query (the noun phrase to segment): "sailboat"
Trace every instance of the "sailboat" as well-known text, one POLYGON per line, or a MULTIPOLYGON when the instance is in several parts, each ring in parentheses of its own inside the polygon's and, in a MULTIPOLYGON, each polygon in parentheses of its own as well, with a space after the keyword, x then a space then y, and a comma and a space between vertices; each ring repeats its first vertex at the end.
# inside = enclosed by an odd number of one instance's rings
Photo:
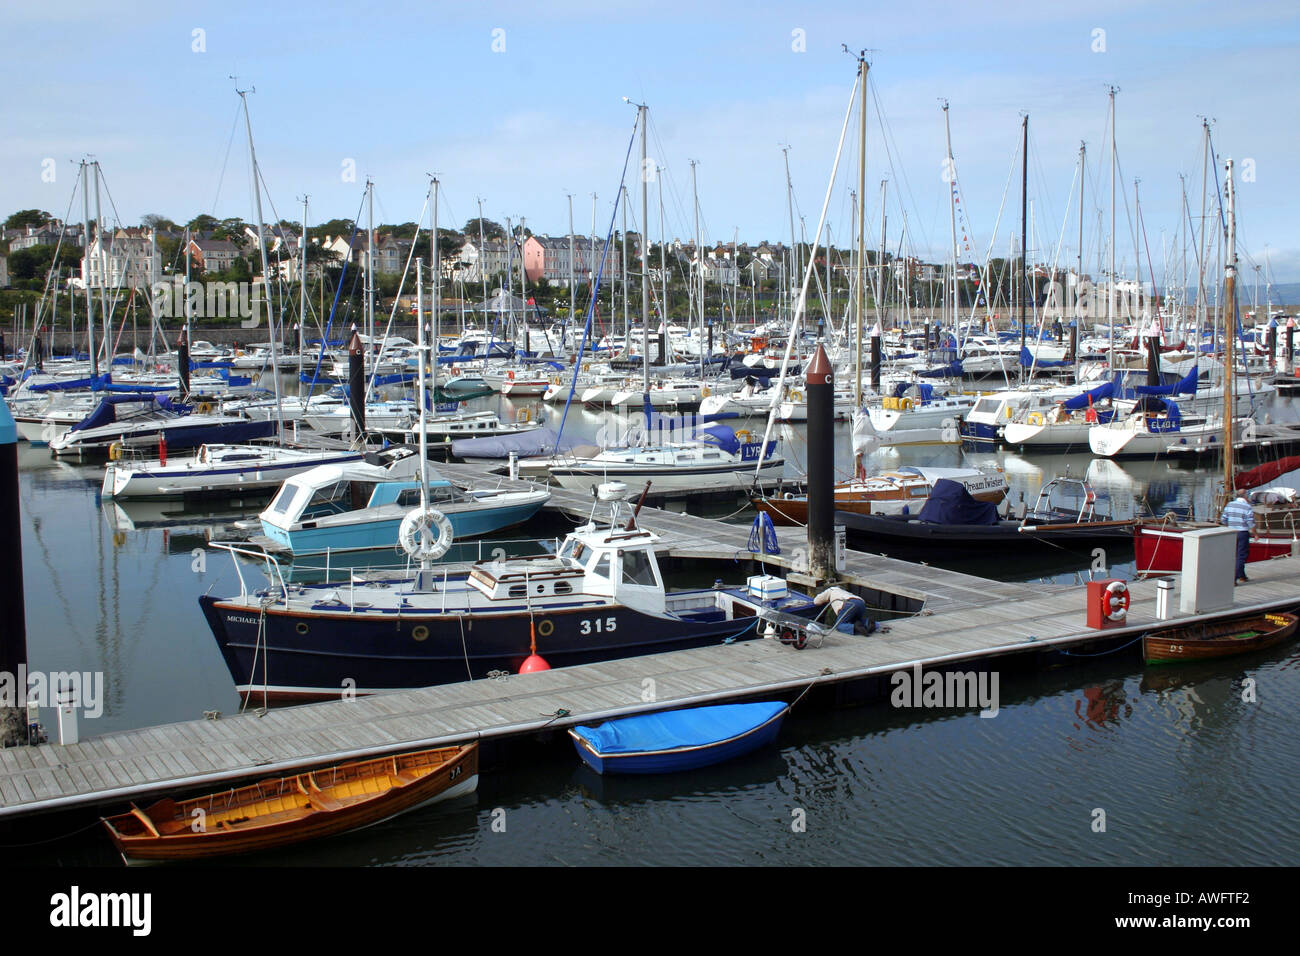
MULTIPOLYGON (((1233 159, 1225 162, 1225 178, 1227 233, 1224 299, 1228 306, 1228 315, 1232 328, 1225 337, 1224 427, 1223 431, 1224 485, 1221 505, 1231 497, 1233 490, 1243 488, 1243 483, 1235 468, 1234 453, 1233 385, 1235 340, 1238 323, 1236 289, 1237 267, 1235 209, 1235 188, 1233 178, 1233 159)), ((1184 522, 1162 519, 1140 523, 1135 529, 1134 538, 1137 570, 1139 574, 1179 573, 1182 569, 1183 534, 1189 531, 1218 526, 1207 522, 1184 522)), ((1252 562, 1293 553, 1300 541, 1293 527, 1290 534, 1268 533, 1252 536, 1247 561, 1252 562)))

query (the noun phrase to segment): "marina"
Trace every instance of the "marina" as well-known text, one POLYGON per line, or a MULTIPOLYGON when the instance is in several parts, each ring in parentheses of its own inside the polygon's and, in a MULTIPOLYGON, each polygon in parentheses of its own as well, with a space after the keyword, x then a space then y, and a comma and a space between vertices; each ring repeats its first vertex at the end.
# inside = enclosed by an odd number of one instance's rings
MULTIPOLYGON (((1300 692, 1299 254, 1289 236, 1291 133, 1260 88, 1296 25, 1264 6, 1152 22, 1143 11, 1108 11, 1095 29, 972 7, 937 16, 845 9, 627 12, 378 10, 347 14, 292 4, 258 21, 224 10, 120 27, 111 64, 86 31, 109 33, 103 14, 23 13, 14 33, 29 50, 88 49, 72 77, 32 86, 33 54, 15 51, 14 172, 0 187, 0 857, 22 884, 19 920, 149 934, 149 905, 188 948, 202 936, 192 900, 237 903, 216 929, 259 940, 403 922, 413 867, 495 867, 479 907, 539 908, 527 868, 656 867, 953 868, 928 887, 901 882, 878 895, 901 914, 1049 919, 1051 901, 1071 897, 1070 925, 1107 926, 1213 880, 1254 892, 1246 870, 1292 866, 1300 853, 1289 787, 1300 765, 1293 704, 1300 692), (251 876, 274 879, 273 893, 201 893, 251 876), (309 23, 307 54, 267 42, 309 23), (138 116, 168 116, 167 156, 138 116), (1039 866, 1089 881, 1083 892, 1038 878, 1039 866), (970 888, 966 867, 1021 869, 970 888), (1175 49, 1215 47, 1193 72, 1175 49), (340 889, 349 910, 318 911, 340 889)), ((630 916, 628 894, 584 892, 584 908, 630 916)), ((1265 920, 1237 897, 1213 917, 1265 920)), ((573 881, 548 881, 574 912, 573 881)))

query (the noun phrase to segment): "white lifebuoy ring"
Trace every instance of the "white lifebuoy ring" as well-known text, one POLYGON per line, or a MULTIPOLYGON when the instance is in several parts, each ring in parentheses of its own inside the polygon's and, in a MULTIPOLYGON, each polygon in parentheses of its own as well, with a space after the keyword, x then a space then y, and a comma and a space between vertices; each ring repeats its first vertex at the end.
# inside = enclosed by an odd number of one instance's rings
POLYGON ((398 538, 399 544, 406 553, 413 558, 434 560, 443 556, 449 549, 454 538, 454 532, 450 520, 441 512, 431 508, 423 509, 417 508, 408 513, 400 524, 398 538))
POLYGON ((1113 622, 1119 622, 1125 620, 1130 604, 1130 593, 1124 581, 1114 581, 1106 587, 1106 618, 1113 622))

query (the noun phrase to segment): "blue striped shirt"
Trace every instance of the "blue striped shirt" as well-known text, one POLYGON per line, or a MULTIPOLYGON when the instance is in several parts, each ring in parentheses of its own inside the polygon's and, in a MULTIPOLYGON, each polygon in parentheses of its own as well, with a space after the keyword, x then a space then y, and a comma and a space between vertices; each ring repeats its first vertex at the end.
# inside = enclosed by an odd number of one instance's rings
POLYGON ((1256 523, 1253 510, 1249 503, 1243 498, 1238 498, 1228 503, 1224 508, 1221 518, 1221 524, 1239 531, 1249 531, 1254 529, 1256 523))

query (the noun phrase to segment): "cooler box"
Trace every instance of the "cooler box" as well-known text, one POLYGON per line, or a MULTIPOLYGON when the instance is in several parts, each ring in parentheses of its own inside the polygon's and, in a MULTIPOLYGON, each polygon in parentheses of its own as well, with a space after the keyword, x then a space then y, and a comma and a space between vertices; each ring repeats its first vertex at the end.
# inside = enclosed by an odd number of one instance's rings
POLYGON ((748 592, 751 597, 763 601, 781 600, 787 597, 787 582, 782 578, 771 575, 756 575, 747 578, 748 592))

